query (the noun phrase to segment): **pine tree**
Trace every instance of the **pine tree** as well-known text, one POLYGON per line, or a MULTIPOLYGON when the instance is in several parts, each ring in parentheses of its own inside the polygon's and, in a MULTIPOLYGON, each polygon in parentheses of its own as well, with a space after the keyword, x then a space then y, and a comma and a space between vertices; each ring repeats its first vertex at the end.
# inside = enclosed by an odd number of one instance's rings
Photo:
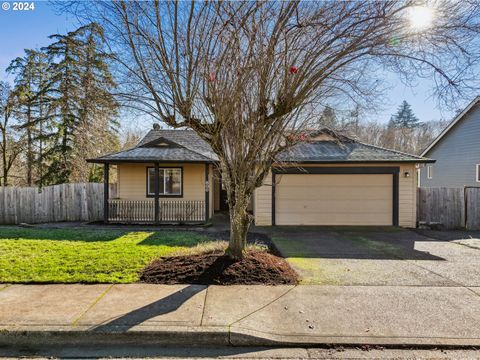
POLYGON ((40 188, 43 186, 44 174, 46 172, 47 166, 44 160, 45 149, 55 136, 55 128, 54 124, 55 112, 53 91, 52 84, 52 75, 49 63, 51 60, 47 54, 40 52, 38 57, 43 61, 39 61, 37 66, 38 78, 41 90, 38 94, 38 116, 39 120, 38 129, 38 134, 37 138, 38 142, 38 180, 37 182, 40 188))
POLYGON ((54 142, 49 146, 45 154, 46 158, 49 163, 44 179, 46 183, 52 184, 68 182, 71 170, 69 160, 73 147, 73 133, 79 121, 78 115, 80 84, 80 75, 79 60, 82 43, 76 38, 76 32, 70 32, 66 35, 55 34, 48 38, 57 40, 43 50, 52 58, 58 61, 51 65, 50 70, 52 74, 52 84, 55 94, 55 99, 52 104, 55 108, 56 134, 54 142))
POLYGON ((418 127, 420 123, 418 118, 414 114, 410 104, 404 100, 398 109, 397 113, 392 116, 389 123, 389 127, 394 128, 401 128, 412 129, 418 127))
POLYGON ((326 106, 323 110, 319 120, 319 123, 320 127, 326 127, 333 130, 337 127, 338 123, 337 117, 335 111, 332 107, 328 106, 326 106))
POLYGON ((106 148, 111 149, 115 136, 114 130, 118 125, 114 120, 117 113, 118 105, 110 91, 116 86, 109 68, 108 61, 109 56, 103 50, 103 31, 101 27, 93 23, 63 35, 53 35, 49 38, 57 40, 45 49, 46 53, 58 61, 52 67, 54 87, 57 95, 55 100, 57 135, 56 142, 48 149, 49 167, 44 179, 50 184, 69 182, 73 177, 77 180, 87 180, 89 171, 84 159, 94 150, 104 150, 102 145, 107 144, 106 148))
POLYGON ((25 133, 26 148, 25 152, 26 174, 26 179, 27 185, 31 186, 41 178, 41 169, 42 147, 46 139, 45 130, 45 125, 49 117, 47 108, 51 99, 49 94, 50 90, 49 74, 47 70, 49 60, 45 54, 36 50, 32 50, 26 49, 24 57, 19 57, 13 60, 6 71, 15 75, 15 85, 12 93, 14 100, 13 115, 18 119, 18 128, 25 133))
POLYGON ((108 62, 111 56, 104 51, 103 44, 105 40, 103 30, 98 24, 93 23, 79 29, 79 34, 84 40, 84 50, 81 55, 81 61, 80 66, 82 70, 81 89, 82 94, 79 118, 80 118, 79 128, 84 130, 77 131, 75 139, 76 151, 74 155, 76 162, 74 178, 78 180, 100 181, 103 176, 103 170, 84 162, 86 156, 93 157, 112 149, 120 147, 116 130, 119 125, 116 119, 119 106, 111 92, 117 86, 109 69, 108 62))

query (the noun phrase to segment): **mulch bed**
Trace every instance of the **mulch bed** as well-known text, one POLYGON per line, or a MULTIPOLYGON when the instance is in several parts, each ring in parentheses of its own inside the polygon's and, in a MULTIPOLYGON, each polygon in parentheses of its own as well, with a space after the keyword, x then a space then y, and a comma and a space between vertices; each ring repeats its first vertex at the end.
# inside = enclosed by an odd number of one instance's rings
POLYGON ((261 284, 265 285, 298 284, 298 276, 285 259, 274 255, 266 251, 248 250, 241 261, 235 261, 219 251, 196 255, 160 258, 147 265, 141 272, 140 280, 145 283, 166 284, 187 284, 248 285, 261 284))

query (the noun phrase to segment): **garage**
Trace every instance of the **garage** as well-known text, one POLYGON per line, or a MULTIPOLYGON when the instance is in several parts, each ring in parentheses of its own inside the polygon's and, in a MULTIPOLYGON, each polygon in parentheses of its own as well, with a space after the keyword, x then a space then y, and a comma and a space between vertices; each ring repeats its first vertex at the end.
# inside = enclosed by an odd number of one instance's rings
POLYGON ((254 192, 253 212, 256 226, 294 225, 314 225, 389 226, 416 227, 417 193, 416 173, 419 167, 434 160, 366 144, 329 129, 323 129, 309 133, 308 139, 300 142, 279 154, 269 174, 264 178, 262 186, 258 187, 254 192))
MULTIPOLYGON (((396 212, 395 195, 395 188, 396 176, 390 171, 376 171, 379 173, 361 173, 361 169, 346 169, 342 170, 349 173, 335 173, 340 169, 332 169, 332 173, 328 173, 327 169, 322 168, 322 173, 316 173, 315 169, 310 169, 310 173, 276 174, 275 179, 275 186, 274 217, 276 225, 349 225, 386 226, 395 225, 396 212)), ((370 172, 375 169, 371 167, 370 172)))

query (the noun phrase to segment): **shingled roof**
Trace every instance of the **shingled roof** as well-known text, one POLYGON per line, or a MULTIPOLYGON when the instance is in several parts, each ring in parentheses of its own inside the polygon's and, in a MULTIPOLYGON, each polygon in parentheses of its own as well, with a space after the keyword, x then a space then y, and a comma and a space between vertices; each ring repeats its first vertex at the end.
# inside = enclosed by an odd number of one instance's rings
POLYGON ((341 141, 325 140, 300 143, 285 151, 279 155, 278 160, 284 162, 311 163, 355 163, 384 162, 408 162, 412 163, 433 162, 433 160, 405 153, 371 145, 347 138, 348 140, 341 141))
MULTIPOLYGON (((317 135, 323 133, 329 134, 331 138, 320 137, 319 141, 315 139, 297 144, 279 155, 278 160, 282 162, 307 163, 365 163, 376 162, 380 163, 395 162, 407 162, 411 163, 434 162, 430 159, 366 144, 344 136, 334 136, 330 130, 316 131, 317 135)), ((88 160, 90 162, 102 163, 129 162, 151 162, 155 161, 168 162, 214 162, 218 160, 216 155, 207 143, 203 140, 192 130, 151 130, 139 143, 135 148, 88 160)))
POLYGON ((170 162, 200 162, 205 163, 217 161, 217 157, 208 144, 203 140, 192 130, 150 130, 144 138, 134 148, 110 154, 86 161, 98 163, 133 162, 151 162, 155 161, 170 162))

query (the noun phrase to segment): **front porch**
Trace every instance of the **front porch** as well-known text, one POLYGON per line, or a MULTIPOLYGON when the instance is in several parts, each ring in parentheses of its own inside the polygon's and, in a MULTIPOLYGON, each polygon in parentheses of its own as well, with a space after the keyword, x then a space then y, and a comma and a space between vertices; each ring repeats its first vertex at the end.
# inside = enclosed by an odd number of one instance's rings
POLYGON ((215 210, 221 209, 220 184, 216 169, 217 157, 208 144, 194 132, 189 130, 163 130, 157 125, 133 148, 87 160, 92 163, 103 164, 104 176, 104 191, 103 206, 105 223, 146 224, 171 224, 204 223, 210 221, 215 210), (110 182, 117 182, 116 194, 109 194, 110 182), (113 166, 117 172, 111 172, 113 166))
POLYGON ((149 224, 153 225, 168 224, 199 224, 208 222, 212 217, 214 209, 214 188, 213 165, 208 163, 125 162, 109 162, 104 164, 104 222, 115 224, 149 224), (110 193, 110 180, 113 165, 116 171, 116 176, 117 190, 115 194, 110 193))
POLYGON ((196 223, 202 223, 206 221, 206 213, 207 209, 205 201, 199 200, 159 200, 158 205, 158 215, 156 215, 156 204, 154 200, 130 200, 108 199, 108 219, 105 221, 109 223, 148 224, 196 223))

